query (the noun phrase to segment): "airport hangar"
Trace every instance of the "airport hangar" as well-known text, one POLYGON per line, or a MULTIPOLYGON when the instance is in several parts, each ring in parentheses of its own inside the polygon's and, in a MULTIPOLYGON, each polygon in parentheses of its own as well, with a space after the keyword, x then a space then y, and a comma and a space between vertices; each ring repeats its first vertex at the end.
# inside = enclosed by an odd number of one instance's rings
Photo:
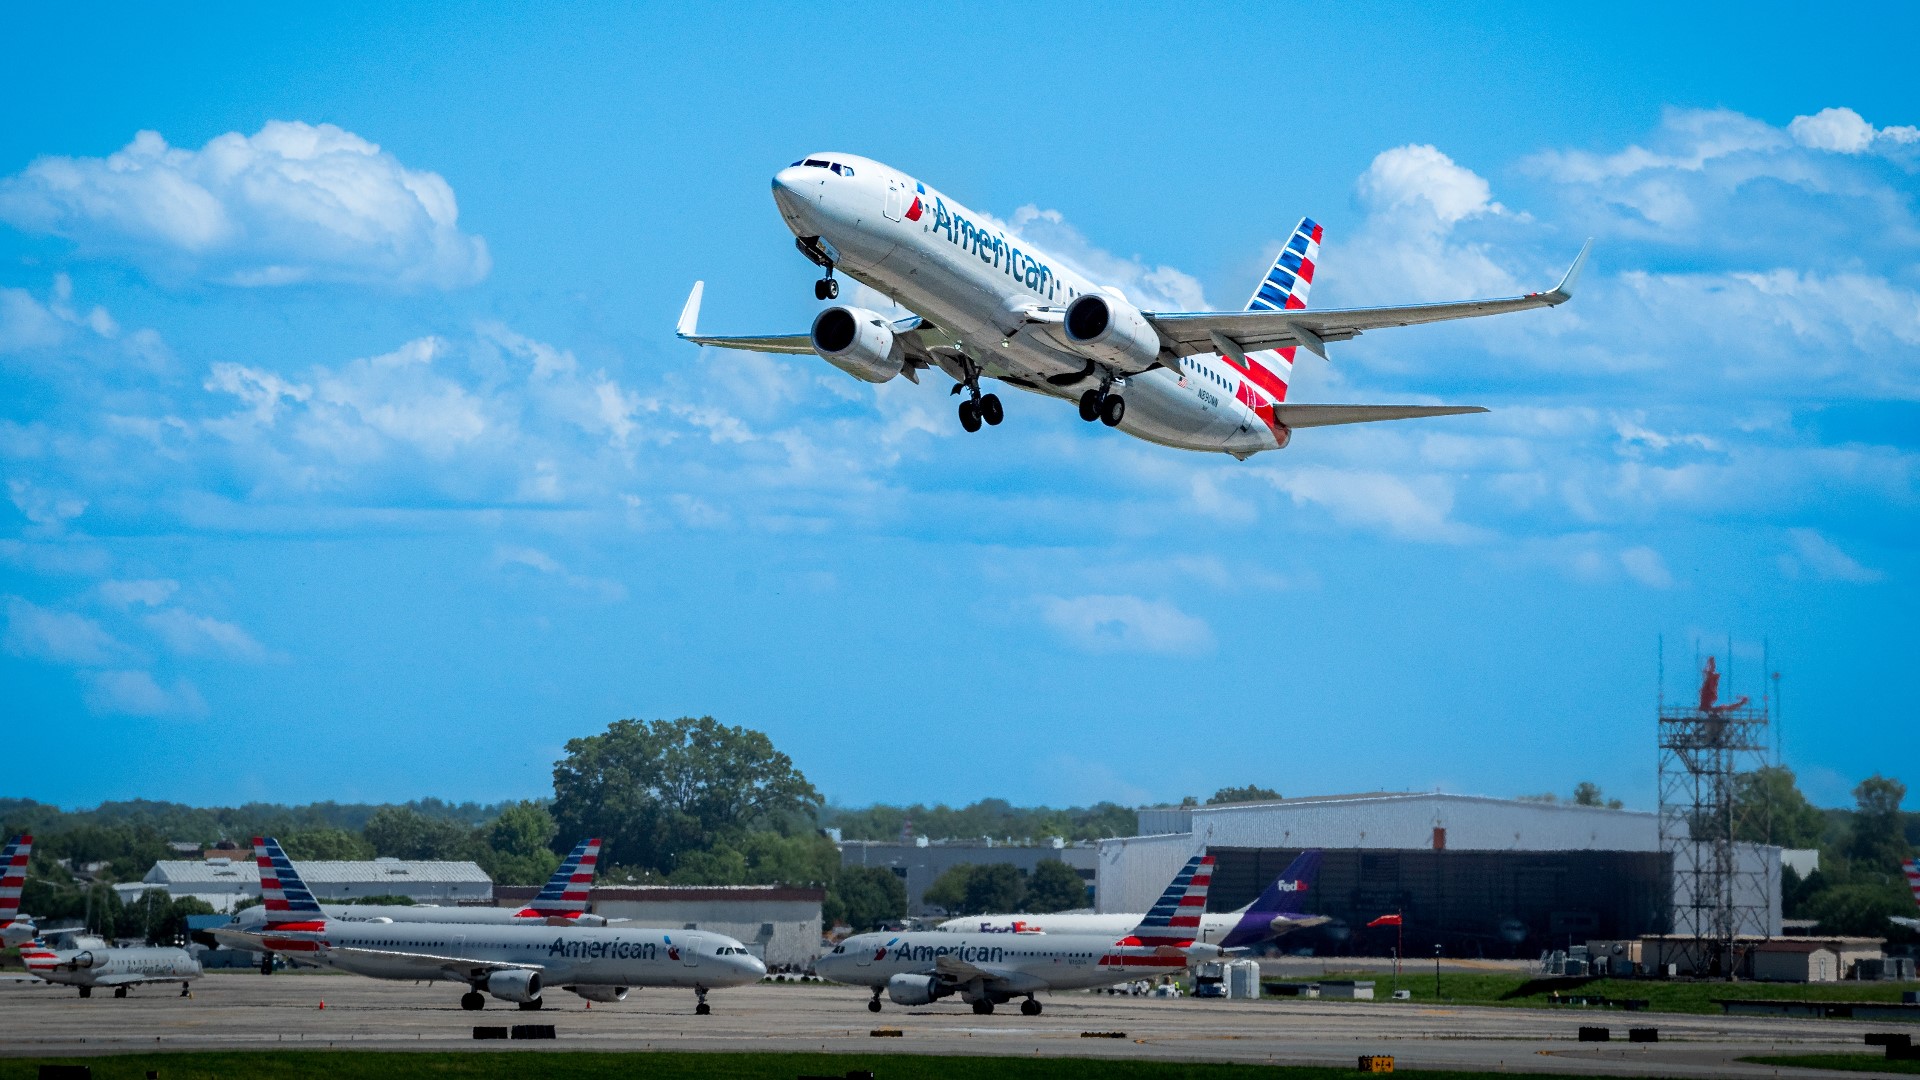
MULTIPOLYGON (((447 905, 493 903, 494 886, 490 877, 474 862, 379 858, 371 860, 302 860, 298 865, 303 878, 316 896, 328 900, 344 901, 374 896, 404 896, 416 903, 447 905)), ((193 897, 207 902, 218 913, 230 913, 245 900, 260 898, 259 872, 254 858, 243 854, 238 857, 216 855, 194 860, 163 860, 156 862, 141 882, 114 885, 123 902, 133 902, 150 889, 164 891, 174 898, 193 897)))
MULTIPOLYGON (((1283 951, 1388 956, 1403 931, 1407 957, 1431 956, 1438 945, 1447 956, 1526 957, 1594 940, 1622 940, 1663 933, 1687 933, 1683 881, 1660 842, 1658 814, 1637 811, 1436 793, 1374 793, 1138 811, 1139 836, 1102 840, 1097 850, 1096 909, 1103 912, 1146 911, 1188 856, 1204 849, 1217 858, 1208 910, 1228 912, 1253 900, 1303 849, 1320 848, 1325 853, 1317 884, 1299 901, 1299 911, 1330 916, 1334 922, 1283 937, 1283 951), (1403 913, 1404 927, 1367 929, 1366 923, 1393 913, 1403 913)), ((1765 894, 1743 899, 1766 910, 1769 935, 1780 935, 1780 848, 1742 844, 1736 854, 1765 894)))

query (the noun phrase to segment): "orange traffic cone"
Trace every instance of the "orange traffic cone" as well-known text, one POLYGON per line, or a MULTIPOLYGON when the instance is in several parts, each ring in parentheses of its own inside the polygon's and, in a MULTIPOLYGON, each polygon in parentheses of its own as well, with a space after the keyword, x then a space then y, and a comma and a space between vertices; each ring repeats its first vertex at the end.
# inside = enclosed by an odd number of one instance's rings
POLYGON ((318 1004, 318 1009, 323 1011, 326 1007, 324 1000, 325 999, 321 999, 318 1004))

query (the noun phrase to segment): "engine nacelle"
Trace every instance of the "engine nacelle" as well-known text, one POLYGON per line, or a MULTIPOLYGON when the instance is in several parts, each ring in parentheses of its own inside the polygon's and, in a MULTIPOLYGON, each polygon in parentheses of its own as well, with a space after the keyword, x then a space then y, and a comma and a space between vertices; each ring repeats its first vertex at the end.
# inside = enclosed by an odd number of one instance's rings
POLYGON ((539 972, 527 970, 500 970, 489 974, 487 981, 487 992, 499 999, 519 1003, 534 1001, 540 998, 542 986, 539 972))
POLYGON ((606 1003, 611 1002, 623 1002, 628 996, 630 990, 626 987, 617 987, 601 985, 577 985, 566 987, 566 989, 589 1001, 606 1003))
POLYGON ((1126 374, 1144 371, 1158 361, 1161 345, 1160 337, 1138 309, 1120 298, 1099 292, 1091 292, 1080 296, 1069 304, 1064 315, 1063 330, 1071 345, 1081 354, 1105 363, 1126 374))
POLYGON ((96 965, 98 959, 92 951, 82 951, 75 954, 64 966, 72 970, 90 969, 96 965))
POLYGON ((886 318, 871 310, 847 306, 835 306, 824 310, 815 318, 810 334, 810 343, 819 356, 851 375, 866 382, 883 383, 901 373, 905 358, 904 347, 893 332, 892 325, 886 318))
POLYGON ((895 1003, 906 1006, 913 1006, 929 1004, 950 991, 942 985, 938 979, 932 976, 901 973, 891 976, 887 984, 888 997, 895 1003))

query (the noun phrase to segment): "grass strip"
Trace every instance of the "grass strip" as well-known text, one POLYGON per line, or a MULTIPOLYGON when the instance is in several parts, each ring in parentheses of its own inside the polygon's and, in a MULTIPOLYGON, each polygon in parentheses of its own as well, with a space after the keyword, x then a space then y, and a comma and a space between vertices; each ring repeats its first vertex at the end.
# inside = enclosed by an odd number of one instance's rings
POLYGON ((1920 1075, 1920 1060, 1889 1060, 1880 1052, 1863 1053, 1782 1055, 1743 1058, 1748 1062, 1768 1065, 1850 1071, 1920 1075))

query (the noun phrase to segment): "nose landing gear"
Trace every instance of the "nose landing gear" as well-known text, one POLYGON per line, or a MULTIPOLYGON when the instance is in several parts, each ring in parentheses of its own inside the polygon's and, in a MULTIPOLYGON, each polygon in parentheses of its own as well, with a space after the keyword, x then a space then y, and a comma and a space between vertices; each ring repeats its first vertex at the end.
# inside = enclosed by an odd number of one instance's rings
POLYGON ((882 1009, 880 998, 884 988, 875 986, 873 990, 873 995, 867 1006, 869 1011, 875 1013, 879 1013, 882 1009))
POLYGON ((709 1015, 711 1012, 711 1008, 706 999, 708 991, 703 987, 696 986, 697 1003, 695 1010, 696 1015, 709 1015))

